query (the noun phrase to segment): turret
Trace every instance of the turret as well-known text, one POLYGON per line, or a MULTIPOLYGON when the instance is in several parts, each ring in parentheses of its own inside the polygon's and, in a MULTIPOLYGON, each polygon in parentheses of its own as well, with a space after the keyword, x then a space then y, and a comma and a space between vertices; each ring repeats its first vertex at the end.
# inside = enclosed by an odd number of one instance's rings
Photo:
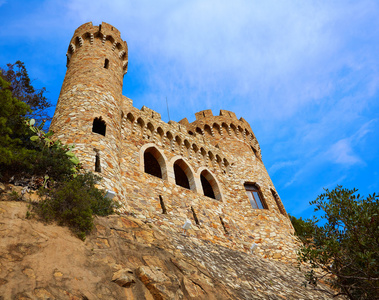
MULTIPOLYGON (((190 134, 203 135, 211 143, 226 152, 234 153, 235 149, 239 149, 239 153, 244 148, 247 156, 252 155, 261 161, 261 152, 259 144, 248 122, 242 118, 238 119, 233 111, 220 110, 220 114, 218 116, 214 116, 211 110, 203 110, 195 114, 197 120, 189 124, 188 125, 188 120, 186 125, 190 134)), ((186 120, 182 120, 181 123, 184 124, 186 120)))
POLYGON ((50 129, 56 132, 55 136, 65 143, 76 145, 75 152, 87 170, 99 172, 104 179, 104 186, 109 189, 116 190, 119 180, 118 154, 119 148, 122 114, 121 107, 123 76, 127 72, 128 58, 128 51, 126 42, 121 39, 120 32, 112 26, 104 22, 98 26, 94 26, 89 22, 77 28, 69 44, 67 54, 67 70, 55 112, 50 129))

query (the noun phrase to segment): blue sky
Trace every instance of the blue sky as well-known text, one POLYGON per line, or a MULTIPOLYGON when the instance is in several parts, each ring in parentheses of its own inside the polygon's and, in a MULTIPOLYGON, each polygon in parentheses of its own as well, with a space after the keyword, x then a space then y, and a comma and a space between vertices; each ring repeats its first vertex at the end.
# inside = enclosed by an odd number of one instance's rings
POLYGON ((349 188, 357 187, 365 195, 379 191, 379 17, 379 1, 272 1, 239 0, 229 1, 132 1, 124 0, 102 1, 66 0, 62 1, 0 0, 0 64, 3 67, 18 60, 24 61, 35 86, 47 88, 49 98, 55 106, 65 74, 66 53, 70 39, 78 26, 91 20, 95 26, 104 21, 119 29, 129 48, 129 67, 124 79, 124 95, 133 99, 135 107, 140 108, 144 105, 161 113, 163 121, 168 121, 165 97, 169 100, 170 118, 176 121, 186 117, 193 122, 195 112, 209 108, 217 115, 220 109, 230 110, 249 122, 262 148, 263 161, 288 212, 296 216, 310 217, 313 211, 308 205, 326 188, 334 188, 338 183, 349 188))

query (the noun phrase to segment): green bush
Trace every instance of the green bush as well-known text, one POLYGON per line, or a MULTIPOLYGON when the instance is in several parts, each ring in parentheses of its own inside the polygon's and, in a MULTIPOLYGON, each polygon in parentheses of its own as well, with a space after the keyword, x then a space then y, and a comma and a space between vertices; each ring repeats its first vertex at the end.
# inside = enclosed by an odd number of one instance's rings
POLYGON ((45 200, 40 202, 35 209, 38 214, 47 222, 55 220, 60 224, 69 226, 72 231, 80 238, 84 240, 87 233, 89 233, 93 227, 93 215, 105 216, 113 213, 117 205, 114 201, 105 197, 105 192, 96 188, 95 185, 101 178, 91 173, 84 173, 76 176, 75 178, 58 183, 51 189, 43 189, 41 192, 42 196, 46 196, 45 200))

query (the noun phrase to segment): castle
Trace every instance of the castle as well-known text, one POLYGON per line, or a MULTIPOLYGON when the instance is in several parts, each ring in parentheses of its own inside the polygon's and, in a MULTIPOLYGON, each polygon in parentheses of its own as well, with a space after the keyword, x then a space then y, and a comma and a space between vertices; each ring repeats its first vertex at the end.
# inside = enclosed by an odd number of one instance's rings
POLYGON ((289 218, 262 161, 260 146, 249 124, 242 118, 238 119, 233 112, 222 110, 217 117, 207 110, 196 113, 196 121, 189 124, 188 120, 162 122, 160 114, 144 106, 139 110, 133 106, 132 100, 122 95, 123 77, 128 67, 128 47, 117 29, 106 23, 96 26, 89 22, 77 28, 70 42, 67 54, 67 70, 53 119, 50 128, 62 142, 75 145, 75 152, 85 168, 99 174, 103 179, 101 185, 107 190, 114 192, 124 211, 148 222, 153 222, 166 228, 179 231, 186 219, 192 220, 193 226, 189 233, 194 237, 241 251, 250 252, 251 246, 257 244, 256 253, 264 257, 291 262, 295 261, 297 244, 289 218))

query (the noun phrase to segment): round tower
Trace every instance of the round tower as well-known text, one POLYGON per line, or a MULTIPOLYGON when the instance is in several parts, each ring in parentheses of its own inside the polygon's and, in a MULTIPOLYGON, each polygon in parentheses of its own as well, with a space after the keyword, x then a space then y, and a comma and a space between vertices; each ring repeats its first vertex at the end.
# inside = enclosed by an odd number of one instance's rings
POLYGON ((67 70, 60 94, 56 109, 50 128, 55 134, 56 138, 67 144, 75 144, 74 150, 86 169, 97 172, 104 178, 103 183, 104 187, 117 192, 120 177, 119 162, 119 149, 122 113, 121 107, 123 76, 127 71, 128 59, 128 51, 126 42, 121 39, 120 32, 112 26, 104 22, 98 26, 94 26, 89 22, 77 28, 70 42, 67 53, 67 70))

